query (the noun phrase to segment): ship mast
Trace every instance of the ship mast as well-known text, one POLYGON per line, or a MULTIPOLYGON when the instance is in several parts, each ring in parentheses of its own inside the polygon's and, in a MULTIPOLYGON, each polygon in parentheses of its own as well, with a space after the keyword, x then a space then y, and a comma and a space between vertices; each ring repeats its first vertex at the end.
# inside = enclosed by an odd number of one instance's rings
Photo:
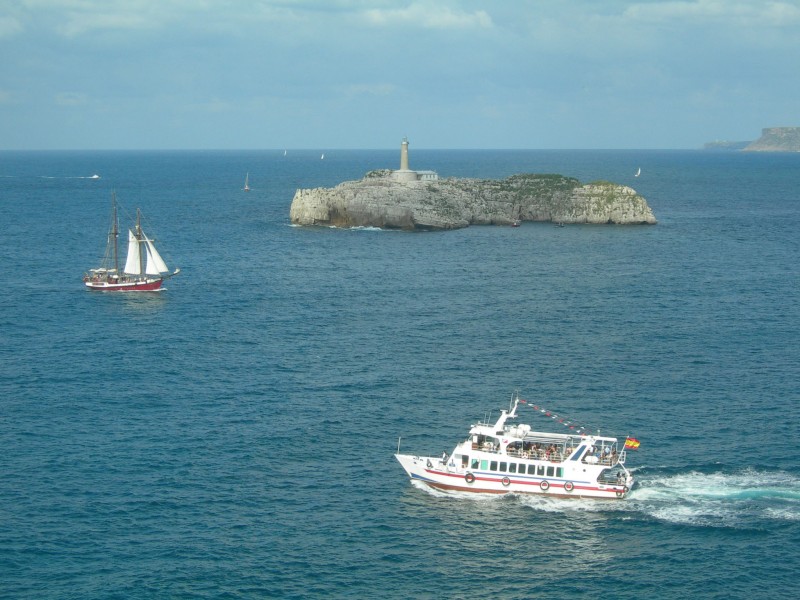
POLYGON ((112 191, 112 227, 110 235, 113 235, 114 265, 115 274, 119 274, 118 255, 118 225, 116 201, 115 192, 112 191))
POLYGON ((140 208, 137 207, 136 234, 135 234, 139 244, 139 274, 145 274, 145 258, 143 250, 147 251, 143 246, 144 244, 143 240, 143 236, 140 223, 141 217, 141 213, 140 208))

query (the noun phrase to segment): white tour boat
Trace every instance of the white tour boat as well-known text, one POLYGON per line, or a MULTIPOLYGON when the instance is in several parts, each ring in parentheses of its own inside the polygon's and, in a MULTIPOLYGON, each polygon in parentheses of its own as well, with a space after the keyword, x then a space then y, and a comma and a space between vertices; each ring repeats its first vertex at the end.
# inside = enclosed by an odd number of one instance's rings
POLYGON ((507 420, 516 418, 518 405, 527 403, 516 392, 512 397, 510 410, 503 410, 495 423, 487 421, 471 426, 467 439, 457 445, 451 454, 439 457, 402 454, 398 452, 395 456, 412 480, 417 480, 433 488, 445 490, 496 494, 515 493, 538 494, 559 497, 599 498, 618 499, 626 497, 633 485, 634 479, 630 471, 625 467, 626 447, 637 448, 640 442, 633 438, 626 438, 619 449, 617 438, 585 433, 582 427, 579 433, 556 433, 532 431, 530 426, 525 424, 507 425, 507 420))

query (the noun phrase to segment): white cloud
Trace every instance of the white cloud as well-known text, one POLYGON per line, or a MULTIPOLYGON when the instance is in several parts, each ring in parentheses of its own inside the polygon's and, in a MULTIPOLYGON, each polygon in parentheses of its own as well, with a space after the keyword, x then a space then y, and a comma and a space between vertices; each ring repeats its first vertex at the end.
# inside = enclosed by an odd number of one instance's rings
POLYGON ((178 1, 161 2, 157 0, 23 0, 22 4, 26 10, 28 20, 40 24, 51 24, 55 31, 64 36, 71 38, 100 31, 116 31, 154 29, 179 21, 181 15, 203 7, 203 2, 189 3, 178 1))
POLYGON ((486 11, 480 10, 470 13, 452 10, 445 6, 435 3, 426 4, 415 2, 403 8, 383 9, 369 9, 362 12, 369 23, 380 26, 393 25, 418 25, 425 28, 438 29, 463 29, 486 28, 492 27, 492 19, 486 11))
POLYGON ((186 108, 204 113, 227 113, 236 109, 236 106, 231 102, 215 97, 203 102, 194 102, 188 105, 186 108))
POLYGON ((624 12, 625 16, 642 22, 681 22, 696 25, 712 22, 731 22, 749 26, 763 25, 774 26, 783 26, 800 22, 800 9, 795 3, 779 2, 764 2, 760 0, 683 0, 677 1, 632 4, 624 12))
POLYGON ((344 93, 349 96, 358 96, 362 95, 375 96, 387 96, 395 92, 396 86, 390 83, 375 83, 373 84, 354 84, 348 85, 343 88, 344 93))
POLYGON ((78 92, 60 92, 56 94, 54 99, 56 104, 60 106, 76 107, 86 105, 88 102, 88 97, 86 94, 78 92))
POLYGON ((22 31, 23 29, 22 25, 16 18, 10 17, 0 17, 0 39, 12 36, 22 31))

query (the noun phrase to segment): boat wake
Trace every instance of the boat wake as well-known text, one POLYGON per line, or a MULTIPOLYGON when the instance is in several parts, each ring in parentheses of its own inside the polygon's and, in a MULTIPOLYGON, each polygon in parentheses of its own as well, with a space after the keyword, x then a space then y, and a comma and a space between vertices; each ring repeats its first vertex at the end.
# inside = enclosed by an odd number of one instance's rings
POLYGON ((512 498, 520 505, 542 512, 571 513, 586 512, 627 514, 632 518, 638 516, 676 524, 704 527, 742 528, 751 527, 758 521, 800 521, 800 477, 782 471, 770 472, 750 468, 735 472, 721 472, 707 473, 692 471, 679 474, 649 473, 647 468, 639 468, 637 475, 637 482, 626 500, 620 501, 584 498, 580 500, 548 497, 541 495, 491 495, 460 492, 446 492, 432 489, 420 482, 413 482, 415 486, 436 497, 445 497, 484 502, 502 502, 512 498))
POLYGON ((768 472, 749 468, 741 471, 706 473, 695 471, 679 474, 644 476, 640 477, 640 487, 631 494, 630 500, 655 518, 677 523, 710 526, 740 526, 744 521, 756 518, 774 520, 800 520, 800 478, 785 472, 768 472))
POLYGON ((330 229, 338 229, 355 232, 362 231, 367 231, 382 232, 387 230, 382 228, 373 226, 364 226, 344 227, 340 227, 332 225, 326 227, 330 229))
POLYGON ((43 175, 37 176, 41 179, 82 179, 97 180, 101 178, 99 174, 94 174, 89 176, 49 176, 43 175))

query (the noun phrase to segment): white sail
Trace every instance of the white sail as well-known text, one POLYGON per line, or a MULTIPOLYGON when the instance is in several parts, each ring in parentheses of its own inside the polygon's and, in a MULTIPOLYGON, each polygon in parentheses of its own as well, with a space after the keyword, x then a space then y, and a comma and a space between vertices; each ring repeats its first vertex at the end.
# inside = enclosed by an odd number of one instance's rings
POLYGON ((152 241, 145 236, 145 239, 147 251, 147 260, 146 273, 150 275, 157 275, 162 272, 168 272, 169 270, 162 258, 156 249, 152 241))
POLYGON ((141 274, 141 267, 139 242, 133 232, 129 228, 129 238, 128 251, 124 271, 125 273, 137 275, 141 274))

